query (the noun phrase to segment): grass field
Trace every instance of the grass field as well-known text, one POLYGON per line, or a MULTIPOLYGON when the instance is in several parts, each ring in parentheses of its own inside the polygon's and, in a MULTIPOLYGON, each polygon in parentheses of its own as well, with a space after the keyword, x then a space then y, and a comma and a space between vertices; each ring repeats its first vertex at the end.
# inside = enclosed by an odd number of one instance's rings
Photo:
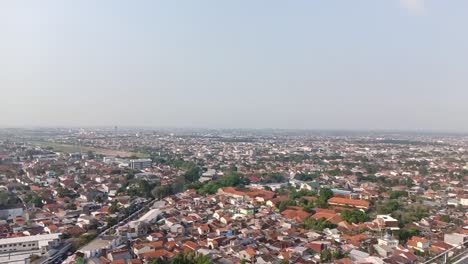
POLYGON ((84 153, 91 151, 97 154, 113 156, 127 157, 134 156, 141 158, 145 158, 149 157, 149 155, 142 153, 117 150, 108 149, 83 146, 75 145, 63 144, 51 142, 41 141, 37 141, 33 142, 33 144, 44 148, 48 147, 52 147, 54 151, 59 151, 69 153, 83 152, 84 153))

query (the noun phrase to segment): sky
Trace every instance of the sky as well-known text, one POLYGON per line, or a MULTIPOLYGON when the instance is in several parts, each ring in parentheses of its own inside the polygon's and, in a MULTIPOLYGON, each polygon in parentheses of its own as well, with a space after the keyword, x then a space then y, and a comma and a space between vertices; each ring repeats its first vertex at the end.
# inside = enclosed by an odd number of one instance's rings
POLYGON ((281 0, 135 0, 83 0, 75 1, 53 0, 0 0, 0 127, 51 127, 134 126, 157 127, 322 129, 431 131, 468 132, 468 33, 468 1, 464 0, 281 0))

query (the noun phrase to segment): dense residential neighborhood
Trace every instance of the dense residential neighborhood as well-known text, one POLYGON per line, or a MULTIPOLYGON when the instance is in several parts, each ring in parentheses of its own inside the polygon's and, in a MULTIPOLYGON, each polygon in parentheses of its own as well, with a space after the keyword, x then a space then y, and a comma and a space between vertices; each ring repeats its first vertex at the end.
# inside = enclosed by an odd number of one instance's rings
POLYGON ((93 263, 97 264, 178 263, 185 258, 196 258, 202 263, 258 263, 262 264, 305 263, 376 263, 443 263, 448 260, 455 262, 465 257, 468 240, 468 138, 458 135, 350 133, 294 131, 194 130, 122 130, 116 129, 70 129, 0 130, 0 263, 93 263))

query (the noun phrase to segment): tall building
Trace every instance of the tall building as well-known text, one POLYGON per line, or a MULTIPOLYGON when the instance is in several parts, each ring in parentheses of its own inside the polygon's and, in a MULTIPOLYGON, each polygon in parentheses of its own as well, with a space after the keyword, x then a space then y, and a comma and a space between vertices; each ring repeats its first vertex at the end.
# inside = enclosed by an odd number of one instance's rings
POLYGON ((130 160, 130 167, 135 170, 143 170, 152 166, 152 160, 150 159, 132 159, 134 160, 130 160))

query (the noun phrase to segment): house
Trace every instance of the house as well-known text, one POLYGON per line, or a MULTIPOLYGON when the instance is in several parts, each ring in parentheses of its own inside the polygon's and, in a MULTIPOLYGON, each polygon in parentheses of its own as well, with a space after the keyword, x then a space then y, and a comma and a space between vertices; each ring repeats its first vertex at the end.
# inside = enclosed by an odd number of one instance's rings
POLYGON ((375 221, 374 219, 374 223, 376 223, 380 229, 399 230, 399 224, 398 220, 394 218, 389 215, 377 215, 375 221))
POLYGON ((172 233, 179 234, 183 234, 185 230, 185 228, 180 224, 175 224, 170 227, 170 232, 172 233))
POLYGON ((421 237, 415 236, 413 236, 409 241, 408 239, 407 246, 410 248, 423 252, 427 251, 430 247, 430 243, 429 240, 426 239, 421 237))
POLYGON ((334 206, 352 207, 355 208, 367 210, 369 209, 370 205, 369 201, 360 200, 352 199, 337 197, 333 197, 328 200, 328 204, 334 206))
POLYGON ((396 248, 398 246, 399 242, 397 239, 393 239, 391 235, 387 234, 382 238, 379 238, 378 241, 378 245, 382 246, 386 246, 390 248, 396 248))
POLYGON ((140 255, 149 252, 153 251, 152 247, 148 244, 135 244, 133 247, 133 253, 136 255, 140 255))
POLYGON ((249 247, 239 252, 239 256, 240 258, 248 261, 252 261, 256 254, 256 251, 253 249, 249 247))
POLYGON ((197 228, 198 233, 201 235, 205 235, 209 233, 210 231, 210 229, 208 225, 206 224, 201 224, 203 225, 199 225, 197 228))
POLYGON ((458 246, 462 244, 464 244, 468 242, 468 235, 464 234, 457 233, 453 233, 451 234, 444 234, 444 242, 453 246, 458 246))
POLYGON ((307 212, 300 209, 299 210, 287 209, 281 213, 284 217, 288 219, 296 222, 301 223, 308 217, 311 215, 311 214, 307 212))
POLYGON ((124 263, 133 258, 132 257, 132 256, 128 250, 116 250, 118 251, 114 251, 107 254, 107 258, 112 261, 123 261, 124 263))
MULTIPOLYGON (((431 244, 431 249, 430 247, 431 252, 436 253, 441 253, 446 251, 452 248, 453 246, 449 244, 442 241, 436 241, 431 244)), ((449 257, 455 253, 453 251, 449 251, 449 257)))
POLYGON ((108 251, 114 249, 122 243, 121 241, 121 237, 117 236, 104 236, 100 238, 92 240, 91 242, 80 249, 79 252, 83 253, 87 258, 95 257, 99 257, 104 253, 102 252, 108 251))
POLYGON ((44 231, 50 234, 55 233, 59 232, 58 231, 58 227, 55 225, 48 225, 50 226, 46 226, 44 229, 44 231))
POLYGON ((145 238, 149 241, 153 242, 163 238, 163 234, 161 233, 153 233, 149 235, 145 238))

